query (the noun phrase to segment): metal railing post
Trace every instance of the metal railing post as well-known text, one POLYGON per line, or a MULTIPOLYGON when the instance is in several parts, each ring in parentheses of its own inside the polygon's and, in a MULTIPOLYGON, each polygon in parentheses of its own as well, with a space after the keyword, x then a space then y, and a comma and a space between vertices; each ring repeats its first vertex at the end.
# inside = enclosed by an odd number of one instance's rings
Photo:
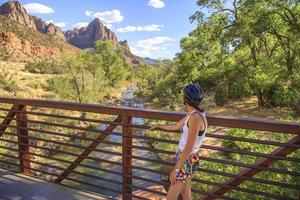
MULTIPOLYGON (((132 198, 131 194, 132 194, 132 184, 132 147, 128 147, 128 146, 132 146, 132 137, 125 137, 128 136, 132 136, 132 128, 122 126, 122 135, 123 133, 122 140, 122 155, 123 153, 122 162, 122 171, 123 175, 122 180, 122 188, 123 200, 131 200, 132 198)), ((127 125, 132 123, 132 117, 128 116, 122 116, 122 124, 127 124, 127 125)))
POLYGON ((30 172, 30 161, 29 146, 28 131, 27 129, 28 127, 26 120, 27 120, 26 107, 25 105, 15 105, 15 110, 17 110, 21 112, 17 112, 16 116, 17 122, 16 120, 17 125, 18 143, 19 152, 20 172, 29 174, 30 172), (21 136, 25 136, 26 137, 21 137, 21 136))

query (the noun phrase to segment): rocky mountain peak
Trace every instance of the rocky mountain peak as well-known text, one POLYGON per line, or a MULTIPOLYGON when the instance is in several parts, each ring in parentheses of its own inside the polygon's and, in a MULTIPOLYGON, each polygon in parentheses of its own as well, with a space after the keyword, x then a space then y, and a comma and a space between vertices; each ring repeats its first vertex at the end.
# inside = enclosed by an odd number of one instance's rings
MULTIPOLYGON (((117 47, 121 45, 125 47, 124 58, 126 62, 131 64, 136 65, 144 61, 142 59, 132 54, 127 41, 120 41, 119 43, 116 34, 104 25, 99 18, 95 18, 87 27, 77 28, 68 31, 64 33, 59 27, 52 23, 47 24, 44 20, 36 16, 32 16, 28 14, 25 8, 17 1, 9 1, 0 6, 0 15, 6 16, 6 17, 14 20, 21 24, 27 26, 34 31, 27 31, 38 37, 43 37, 38 32, 42 33, 46 35, 51 36, 50 40, 53 36, 59 38, 63 45, 66 40, 70 44, 76 47, 83 49, 93 49, 94 45, 97 40, 109 40, 114 42, 117 47)), ((10 42, 9 38, 16 38, 12 41, 21 41, 17 36, 12 34, 10 30, 2 34, 3 36, 0 35, 0 40, 5 37, 6 44, 13 49, 15 45, 10 42)), ((19 45, 20 49, 28 54, 34 52, 29 47, 29 42, 23 45, 19 45)), ((7 21, 8 25, 11 22, 7 21)), ((29 39, 27 38, 23 38, 24 40, 29 39)))
POLYGON ((62 30, 57 26, 52 23, 49 23, 49 24, 45 26, 44 31, 44 33, 48 35, 57 37, 65 41, 66 39, 62 30))
POLYGON ((22 24, 34 29, 36 29, 36 24, 35 26, 34 18, 28 14, 24 7, 17 1, 9 1, 0 6, 0 14, 11 18, 17 21, 22 24))
POLYGON ((87 27, 77 28, 74 29, 66 32, 65 35, 67 39, 68 42, 73 45, 82 49, 91 48, 95 47, 94 46, 95 41, 100 40, 111 40, 117 43, 118 41, 116 35, 101 22, 100 19, 96 18, 91 22, 90 23, 87 27))
POLYGON ((3 15, 8 17, 28 27, 38 31, 42 33, 61 38, 61 39, 65 40, 65 38, 64 34, 60 28, 53 24, 46 24, 46 22, 40 18, 36 16, 32 16, 28 14, 25 8, 17 1, 9 1, 0 6, 0 15, 3 15))

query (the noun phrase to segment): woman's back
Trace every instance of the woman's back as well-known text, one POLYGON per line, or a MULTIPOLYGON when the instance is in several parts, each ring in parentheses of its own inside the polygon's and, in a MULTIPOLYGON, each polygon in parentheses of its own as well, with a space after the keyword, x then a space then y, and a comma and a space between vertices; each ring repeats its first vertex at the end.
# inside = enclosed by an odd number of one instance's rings
POLYGON ((182 130, 182 134, 179 143, 179 147, 178 147, 180 151, 184 151, 183 150, 185 147, 187 141, 189 128, 188 123, 190 117, 193 113, 197 112, 200 116, 203 121, 203 122, 205 125, 205 126, 204 130, 200 131, 195 141, 192 152, 190 153, 197 153, 199 150, 202 144, 203 139, 204 139, 207 128, 207 124, 205 114, 204 112, 201 112, 197 110, 193 110, 195 111, 190 112, 186 118, 184 122, 184 124, 182 130))

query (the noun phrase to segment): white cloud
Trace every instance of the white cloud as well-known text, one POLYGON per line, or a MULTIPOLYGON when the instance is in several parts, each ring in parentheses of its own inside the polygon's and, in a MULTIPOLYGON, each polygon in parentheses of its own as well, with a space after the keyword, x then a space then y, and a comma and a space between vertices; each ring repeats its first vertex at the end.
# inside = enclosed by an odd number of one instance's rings
POLYGON ((66 24, 65 22, 54 22, 53 20, 49 20, 45 22, 48 24, 51 23, 61 28, 63 28, 67 25, 66 24))
POLYGON ((93 11, 86 10, 88 11, 85 12, 86 16, 91 16, 93 13, 93 11))
POLYGON ((120 11, 118 10, 106 11, 102 12, 98 12, 88 11, 88 9, 85 13, 86 15, 94 18, 98 18, 106 24, 110 24, 123 21, 124 17, 122 16, 120 11))
POLYGON ((162 36, 158 36, 156 37, 150 38, 143 40, 141 40, 137 42, 132 45, 130 45, 130 48, 133 54, 143 57, 160 58, 170 58, 174 55, 171 55, 171 51, 168 49, 173 49, 175 39, 168 37, 162 36))
POLYGON ((112 24, 108 24, 104 23, 104 24, 107 28, 112 29, 113 25, 112 24))
POLYGON ((75 28, 78 28, 87 27, 89 23, 87 22, 79 22, 75 24, 71 27, 75 28))
POLYGON ((149 0, 148 5, 157 9, 159 8, 163 8, 165 5, 165 3, 161 0, 149 0))
POLYGON ((161 31, 161 29, 165 26, 161 25, 151 24, 150 25, 142 26, 128 26, 117 29, 117 32, 125 33, 127 32, 144 31, 148 32, 161 31))
POLYGON ((45 5, 37 3, 28 3, 30 4, 25 4, 24 7, 28 13, 34 13, 45 14, 54 13, 54 10, 51 8, 45 5))

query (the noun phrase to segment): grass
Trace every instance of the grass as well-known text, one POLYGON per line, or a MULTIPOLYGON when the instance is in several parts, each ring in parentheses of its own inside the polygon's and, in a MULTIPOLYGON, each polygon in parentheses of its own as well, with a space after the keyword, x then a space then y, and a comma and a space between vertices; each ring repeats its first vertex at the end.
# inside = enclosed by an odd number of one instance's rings
MULTIPOLYGON (((47 80, 56 75, 46 74, 36 74, 30 73, 24 70, 25 64, 26 63, 15 62, 5 61, 1 61, 0 59, 0 68, 2 72, 6 72, 11 75, 13 75, 13 80, 16 84, 18 86, 18 90, 14 92, 16 92, 16 97, 27 98, 44 98, 45 96, 49 96, 54 95, 50 93, 52 92, 48 92, 43 89, 43 85, 45 85, 47 80)), ((9 96, 9 97, 13 96, 13 93, 7 91, 1 90, 0 93, 1 96, 9 96)))

